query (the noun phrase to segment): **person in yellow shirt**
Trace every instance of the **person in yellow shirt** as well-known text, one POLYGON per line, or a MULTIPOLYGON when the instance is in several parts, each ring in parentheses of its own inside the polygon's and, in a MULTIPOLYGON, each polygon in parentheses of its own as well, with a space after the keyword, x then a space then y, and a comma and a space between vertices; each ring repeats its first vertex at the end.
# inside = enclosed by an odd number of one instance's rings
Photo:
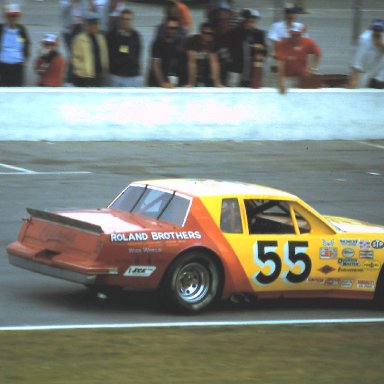
POLYGON ((78 34, 73 41, 72 50, 72 59, 74 78, 74 85, 80 87, 100 87, 105 85, 106 77, 108 73, 109 67, 108 49, 106 39, 103 34, 99 32, 99 17, 95 14, 92 13, 87 16, 86 23, 86 27, 85 31, 78 34))

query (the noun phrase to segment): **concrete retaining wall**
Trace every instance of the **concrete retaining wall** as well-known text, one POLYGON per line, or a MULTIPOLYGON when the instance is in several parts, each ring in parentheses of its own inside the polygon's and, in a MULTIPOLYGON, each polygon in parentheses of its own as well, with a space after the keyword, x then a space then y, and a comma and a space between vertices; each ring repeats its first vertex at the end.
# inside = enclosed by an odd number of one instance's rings
POLYGON ((56 89, 34 88, 4 89, 0 92, 0 140, 92 141, 97 140, 330 140, 341 139, 352 140, 384 138, 384 91, 369 90, 323 89, 317 90, 291 90, 285 95, 278 94, 275 89, 182 89, 169 90, 157 89, 87 89, 65 88, 56 89))

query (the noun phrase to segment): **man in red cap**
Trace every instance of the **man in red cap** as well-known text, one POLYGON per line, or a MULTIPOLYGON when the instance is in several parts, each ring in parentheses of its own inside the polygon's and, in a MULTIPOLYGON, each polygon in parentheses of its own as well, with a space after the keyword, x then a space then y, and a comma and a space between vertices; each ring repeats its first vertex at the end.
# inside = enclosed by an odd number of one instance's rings
POLYGON ((321 56, 321 50, 314 40, 302 36, 305 31, 305 26, 301 23, 294 22, 290 29, 290 37, 281 40, 277 45, 276 53, 277 61, 277 87, 281 93, 286 93, 286 83, 289 82, 289 86, 300 87, 301 83, 317 71, 321 56))
POLYGON ((29 51, 30 41, 25 27, 17 22, 21 14, 21 10, 19 4, 7 4, 5 7, 5 13, 6 24, 0 24, 0 86, 22 86, 23 84, 24 64, 29 55, 29 51))

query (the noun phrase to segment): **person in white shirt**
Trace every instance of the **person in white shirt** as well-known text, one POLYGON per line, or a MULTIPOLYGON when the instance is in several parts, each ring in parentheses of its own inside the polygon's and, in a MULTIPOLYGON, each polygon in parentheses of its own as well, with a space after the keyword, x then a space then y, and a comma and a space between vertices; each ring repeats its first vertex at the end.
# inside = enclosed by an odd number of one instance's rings
POLYGON ((12 87, 24 85, 24 66, 29 56, 30 41, 26 27, 18 22, 21 15, 21 10, 20 5, 11 3, 12 4, 6 4, 4 9, 5 23, 0 25, 0 86, 12 87))
POLYGON ((281 39, 291 37, 289 32, 292 25, 297 19, 298 13, 298 8, 291 4, 287 4, 284 9, 284 20, 273 23, 269 29, 268 34, 268 39, 272 42, 274 50, 276 45, 281 39))
POLYGON ((359 38, 352 63, 352 69, 350 81, 350 88, 357 88, 362 83, 370 88, 384 89, 384 19, 374 19, 371 23, 370 28, 362 33, 359 38), (361 79, 360 75, 364 73, 365 80, 361 79))
MULTIPOLYGON (((276 49, 277 45, 282 39, 290 37, 290 32, 292 25, 296 22, 299 12, 299 8, 293 4, 287 3, 284 9, 284 20, 278 21, 272 24, 269 29, 267 35, 269 41, 271 45, 271 49, 270 51, 273 58, 275 59, 276 55, 276 49)), ((271 66, 271 72, 277 72, 277 65, 274 60, 271 66)), ((303 37, 309 37, 306 31, 303 32, 303 37)))

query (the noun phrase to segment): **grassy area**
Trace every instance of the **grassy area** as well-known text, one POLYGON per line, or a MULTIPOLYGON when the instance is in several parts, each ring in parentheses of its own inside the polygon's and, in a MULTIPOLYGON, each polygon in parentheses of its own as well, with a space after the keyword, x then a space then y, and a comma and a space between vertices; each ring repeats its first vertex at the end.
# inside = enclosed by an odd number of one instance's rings
POLYGON ((0 384, 14 383, 43 384, 50 383, 112 384, 141 383, 221 383, 307 383, 338 383, 379 383, 383 381, 384 371, 384 326, 380 324, 355 324, 351 325, 283 326, 261 326, 213 328, 167 328, 104 330, 14 332, 0 332, 0 384))

